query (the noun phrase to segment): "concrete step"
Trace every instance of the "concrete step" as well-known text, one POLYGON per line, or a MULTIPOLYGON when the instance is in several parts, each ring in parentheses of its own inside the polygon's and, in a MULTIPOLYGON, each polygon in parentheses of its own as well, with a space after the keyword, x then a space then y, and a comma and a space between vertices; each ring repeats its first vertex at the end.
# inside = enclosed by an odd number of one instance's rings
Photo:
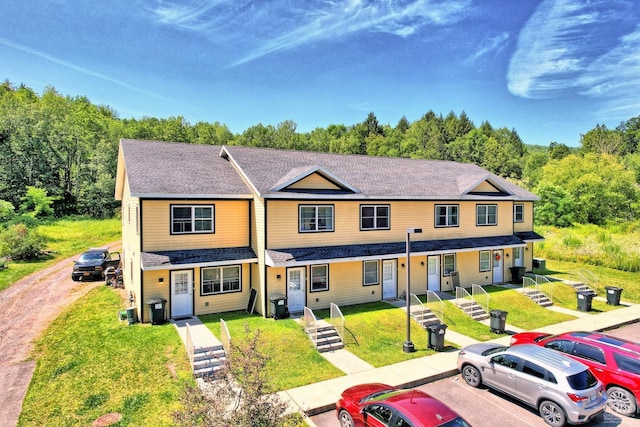
POLYGON ((317 347, 318 352, 322 353, 336 350, 344 348, 344 344, 340 341, 338 342, 331 343, 325 344, 318 344, 317 347))
POLYGON ((201 349, 195 352, 193 356, 194 360, 192 366, 193 375, 196 377, 202 377, 214 375, 222 368, 227 359, 225 351, 222 348, 211 351, 206 351, 201 349))

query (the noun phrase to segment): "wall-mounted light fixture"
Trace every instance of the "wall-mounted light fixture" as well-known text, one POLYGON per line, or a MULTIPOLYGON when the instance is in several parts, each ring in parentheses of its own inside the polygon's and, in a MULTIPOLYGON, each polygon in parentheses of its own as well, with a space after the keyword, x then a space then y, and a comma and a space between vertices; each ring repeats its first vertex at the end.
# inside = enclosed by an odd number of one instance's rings
POLYGON ((159 283, 163 283, 164 279, 163 277, 160 277, 158 280, 159 283))
POLYGON ((506 253, 505 256, 508 257, 510 256, 509 253, 506 253))
POLYGON ((281 275, 279 274, 277 274, 276 277, 277 280, 281 280, 281 275))
POLYGON ((424 266, 425 265, 424 261, 421 261, 421 266, 424 266))

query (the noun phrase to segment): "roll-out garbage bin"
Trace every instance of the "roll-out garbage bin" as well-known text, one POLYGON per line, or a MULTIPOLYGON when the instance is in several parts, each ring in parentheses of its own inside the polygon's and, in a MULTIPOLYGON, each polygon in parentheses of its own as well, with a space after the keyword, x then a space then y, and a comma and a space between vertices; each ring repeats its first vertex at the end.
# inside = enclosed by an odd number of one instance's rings
POLYGON ((271 303, 271 310, 272 316, 275 320, 288 318, 290 315, 287 304, 287 297, 283 295, 274 295, 270 297, 271 303))
POLYGON ((612 305, 620 305, 620 303, 621 293, 623 289, 618 287, 610 286, 606 286, 605 288, 607 292, 607 304, 612 305))
POLYGON ((137 323, 137 316, 136 307, 127 307, 126 310, 127 320, 129 325, 136 323, 137 323))
POLYGON ((448 325, 440 323, 438 324, 432 324, 427 326, 428 334, 428 348, 431 348, 437 351, 443 351, 445 347, 444 340, 446 329, 448 325))
POLYGON ((517 266, 513 266, 515 267, 510 267, 510 269, 512 277, 512 283, 518 284, 522 284, 523 279, 525 272, 525 267, 517 266))
POLYGON ((506 326, 506 320, 508 312, 501 310, 491 310, 489 314, 490 314, 490 328, 491 332, 498 333, 504 333, 506 326))
POLYGON ((150 323, 154 325, 161 324, 166 322, 165 312, 166 298, 152 298, 145 301, 149 307, 149 311, 150 323))
POLYGON ((592 307, 592 300, 595 293, 591 291, 576 291, 577 299, 577 309, 581 311, 585 311, 586 312, 591 311, 592 307))

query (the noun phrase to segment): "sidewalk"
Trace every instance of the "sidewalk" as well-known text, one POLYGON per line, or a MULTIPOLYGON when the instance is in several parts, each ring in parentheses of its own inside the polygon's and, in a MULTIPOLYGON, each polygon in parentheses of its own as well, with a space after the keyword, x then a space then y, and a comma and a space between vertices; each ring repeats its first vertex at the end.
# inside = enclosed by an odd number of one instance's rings
MULTIPOLYGON (((289 402, 291 409, 309 415, 313 415, 334 409, 342 391, 351 386, 363 383, 380 382, 395 386, 410 388, 457 374, 457 359, 458 351, 449 351, 378 368, 366 368, 366 363, 354 356, 347 357, 336 355, 325 356, 347 374, 341 377, 291 389, 278 393, 282 399, 289 402)), ((626 307, 598 314, 589 314, 576 311, 573 315, 580 316, 576 319, 538 329, 552 334, 580 330, 588 331, 595 330, 605 330, 637 321, 640 317, 640 305, 633 305, 623 302, 626 307)), ((463 347, 478 341, 447 329, 445 339, 463 347)), ((491 341, 506 345, 510 344, 510 336, 504 336, 491 341)))

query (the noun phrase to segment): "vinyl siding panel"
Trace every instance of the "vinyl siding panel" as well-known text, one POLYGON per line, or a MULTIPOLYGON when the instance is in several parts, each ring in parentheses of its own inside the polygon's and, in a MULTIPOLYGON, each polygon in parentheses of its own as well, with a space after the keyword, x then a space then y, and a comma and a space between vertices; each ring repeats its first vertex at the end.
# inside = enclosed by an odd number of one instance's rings
POLYGON ((534 205, 533 202, 522 202, 524 209, 524 222, 514 222, 514 231, 518 232, 523 231, 533 231, 533 223, 534 219, 533 208, 534 205))
POLYGON ((403 201, 399 202, 355 201, 328 203, 320 201, 288 201, 270 200, 268 204, 268 248, 273 249, 295 247, 405 241, 406 237, 406 229, 410 227, 421 227, 424 233, 414 236, 414 240, 443 239, 508 235, 513 233, 513 202, 423 202, 403 201), (299 232, 299 205, 334 205, 334 232, 299 232), (390 230, 360 230, 360 208, 362 204, 373 205, 390 205, 390 230), (459 206, 459 227, 435 227, 435 206, 442 204, 454 204, 459 206), (476 226, 476 208, 477 204, 496 204, 498 208, 498 224, 494 226, 476 226))
POLYGON ((139 301, 142 313, 142 322, 150 322, 149 309, 145 301, 153 298, 163 298, 167 300, 165 307, 165 317, 168 319, 171 315, 170 281, 170 274, 169 270, 164 270, 160 271, 146 271, 143 273, 144 297, 144 301, 139 301), (163 282, 158 281, 162 278, 163 282))
POLYGON ((240 310, 246 309, 248 303, 250 291, 250 265, 244 263, 241 267, 241 292, 236 292, 211 295, 201 295, 201 269, 199 268, 194 270, 194 311, 196 315, 216 313, 240 310))
POLYGON ((264 264, 265 254, 265 239, 266 233, 265 214, 266 212, 264 199, 254 197, 251 210, 252 222, 251 247, 253 248, 258 260, 258 264, 254 267, 252 277, 253 282, 252 285, 257 291, 255 310, 259 313, 265 315, 268 308, 265 301, 265 296, 267 292, 271 292, 270 287, 273 282, 266 276, 264 264))
POLYGON ((137 309, 138 318, 140 318, 144 307, 141 303, 140 299, 142 295, 140 272, 141 263, 140 258, 140 235, 139 231, 140 221, 140 202, 138 198, 131 196, 128 177, 125 175, 124 179, 122 200, 121 204, 122 226, 122 241, 121 262, 123 270, 123 278, 127 299, 130 295, 134 295, 134 304, 137 309))
POLYGON ((332 190, 336 190, 341 189, 337 185, 318 174, 312 174, 289 186, 286 188, 293 189, 311 189, 315 190, 319 189, 332 190))
POLYGON ((144 236, 144 251, 192 249, 219 247, 238 247, 247 246, 249 242, 249 218, 247 201, 205 201, 199 200, 195 201, 183 200, 177 201, 159 200, 145 200, 143 212, 144 236), (171 234, 171 205, 214 205, 214 233, 194 234, 171 234))

